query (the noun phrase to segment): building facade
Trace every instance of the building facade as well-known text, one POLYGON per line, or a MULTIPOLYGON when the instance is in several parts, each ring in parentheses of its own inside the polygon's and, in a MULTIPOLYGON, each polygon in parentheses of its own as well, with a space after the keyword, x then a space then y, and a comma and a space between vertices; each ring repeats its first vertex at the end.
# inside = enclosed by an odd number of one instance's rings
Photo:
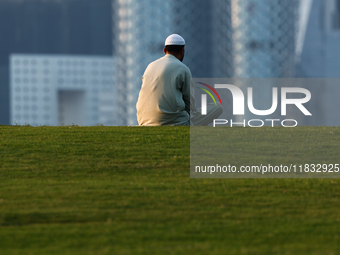
MULTIPOLYGON (((233 53, 234 75, 237 78, 247 78, 237 80, 237 84, 247 95, 247 87, 253 87, 253 102, 256 109, 263 110, 271 108, 272 102, 273 87, 280 87, 278 80, 268 78, 287 78, 294 77, 295 63, 296 37, 296 27, 298 19, 298 0, 232 0, 233 53), (266 80, 259 80, 255 78, 267 78, 266 80)), ((238 119, 252 119, 257 117, 248 111, 238 119)), ((269 118, 276 118, 280 117, 280 113, 277 109, 269 118)))
POLYGON ((10 125, 24 125, 28 124, 33 126, 44 125, 84 125, 88 126, 101 124, 106 125, 118 125, 118 114, 116 102, 117 92, 116 82, 114 81, 116 66, 114 59, 112 57, 52 55, 15 54, 10 56, 10 125))
POLYGON ((42 0, 0 0, 0 31, 2 35, 0 41, 0 124, 10 124, 9 107, 9 59, 11 54, 66 54, 102 56, 112 56, 112 27, 111 0, 42 0))
POLYGON ((298 56, 298 76, 302 78, 309 78, 309 89, 312 95, 312 102, 309 106, 313 114, 313 119, 305 118, 301 119, 302 123, 306 125, 311 125, 340 126, 339 110, 340 104, 338 97, 340 93, 340 36, 340 0, 330 0, 326 1, 320 0, 302 0, 307 8, 305 21, 302 27, 303 34, 301 36, 301 49, 298 56))

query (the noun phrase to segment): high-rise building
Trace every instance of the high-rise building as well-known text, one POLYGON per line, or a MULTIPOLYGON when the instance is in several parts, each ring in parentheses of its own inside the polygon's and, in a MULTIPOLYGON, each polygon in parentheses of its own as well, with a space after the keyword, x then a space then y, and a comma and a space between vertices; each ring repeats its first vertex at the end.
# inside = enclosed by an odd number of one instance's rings
POLYGON ((118 125, 117 107, 115 98, 117 93, 114 79, 116 67, 115 61, 112 57, 90 56, 56 55, 20 54, 13 54, 10 59, 10 125, 14 124, 23 125, 28 124, 33 126, 42 125, 84 125, 88 126, 100 124, 107 125, 118 125))
POLYGON ((9 119, 9 56, 16 53, 33 54, 67 54, 105 56, 112 56, 112 29, 111 0, 42 0, 0 0, 0 7, 0 46, 0 124, 10 124, 9 119))
POLYGON ((232 62, 232 40, 231 17, 231 6, 230 1, 223 1, 215 0, 211 1, 201 0, 194 1, 188 0, 183 0, 179 1, 174 1, 173 18, 173 31, 183 36, 186 41, 186 53, 184 61, 189 67, 194 78, 211 78, 232 77, 233 73, 232 62))
POLYGON ((142 76, 145 69, 150 62, 162 56, 162 51, 165 39, 172 31, 172 12, 173 6, 172 1, 154 0, 134 1, 136 0, 116 0, 113 9, 115 18, 114 22, 115 28, 113 32, 115 40, 114 41, 115 54, 118 64, 119 104, 121 125, 132 125, 136 124, 136 104, 142 80, 142 76))
POLYGON ((313 114, 313 118, 306 118, 302 119, 302 123, 306 125, 325 125, 340 126, 339 112, 340 104, 338 97, 340 93, 340 85, 339 87, 340 78, 340 0, 301 0, 301 12, 304 18, 301 23, 301 30, 298 55, 297 57, 298 71, 298 76, 304 78, 308 78, 309 88, 312 95, 312 101, 309 107, 313 114))
MULTIPOLYGON (((253 101, 255 109, 270 109, 272 104, 272 87, 280 87, 279 82, 273 79, 259 80, 254 78, 283 78, 294 77, 296 29, 298 8, 298 0, 231 0, 232 4, 233 49, 234 76, 238 78, 249 78, 247 79, 238 79, 235 85, 239 86, 243 90, 246 95, 248 86, 253 88, 253 101)), ((247 111, 244 116, 239 116, 239 119, 251 119, 255 116, 247 111)), ((265 117, 277 118, 281 114, 277 111, 271 115, 265 117)))
POLYGON ((273 78, 294 77, 295 46, 296 28, 298 8, 298 0, 232 0, 232 18, 233 32, 235 77, 248 78, 273 78))
POLYGON ((340 76, 339 68, 340 64, 340 0, 330 0, 326 1, 318 0, 301 2, 303 3, 311 5, 304 7, 309 9, 304 26, 304 33, 301 40, 302 45, 298 60, 299 70, 299 77, 318 78, 339 78, 340 76))

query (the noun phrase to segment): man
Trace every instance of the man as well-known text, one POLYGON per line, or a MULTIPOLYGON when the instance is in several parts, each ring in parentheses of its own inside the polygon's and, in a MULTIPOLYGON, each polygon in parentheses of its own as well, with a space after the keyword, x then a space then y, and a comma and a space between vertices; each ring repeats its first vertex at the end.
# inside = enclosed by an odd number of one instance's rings
POLYGON ((142 79, 143 82, 136 107, 137 109, 137 117, 139 125, 149 126, 172 125, 177 125, 181 126, 188 125, 207 125, 220 115, 223 111, 221 105, 214 105, 208 104, 207 109, 207 115, 200 115, 200 109, 196 110, 194 90, 191 73, 188 67, 182 63, 184 56, 184 51, 185 41, 179 34, 173 34, 167 37, 164 50, 165 56, 149 64, 145 71, 142 79))

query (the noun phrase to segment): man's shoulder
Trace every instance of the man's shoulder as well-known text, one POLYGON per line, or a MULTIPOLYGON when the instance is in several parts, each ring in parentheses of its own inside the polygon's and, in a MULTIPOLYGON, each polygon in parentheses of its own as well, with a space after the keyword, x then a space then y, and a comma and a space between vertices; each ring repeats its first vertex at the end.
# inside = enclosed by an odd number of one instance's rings
POLYGON ((154 61, 149 64, 150 67, 154 66, 158 66, 162 65, 175 67, 182 70, 190 73, 190 69, 183 63, 173 56, 167 56, 170 54, 168 54, 154 61))
POLYGON ((183 62, 179 61, 178 61, 182 68, 188 72, 190 72, 190 71, 189 67, 184 64, 183 62))

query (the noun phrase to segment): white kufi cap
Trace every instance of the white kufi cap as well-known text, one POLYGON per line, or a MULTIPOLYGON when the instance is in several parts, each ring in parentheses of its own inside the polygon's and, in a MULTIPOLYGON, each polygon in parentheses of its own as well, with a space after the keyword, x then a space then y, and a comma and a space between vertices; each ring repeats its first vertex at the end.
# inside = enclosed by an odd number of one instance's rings
POLYGON ((165 46, 170 45, 185 45, 185 41, 184 38, 177 34, 172 34, 166 38, 165 42, 165 46))

